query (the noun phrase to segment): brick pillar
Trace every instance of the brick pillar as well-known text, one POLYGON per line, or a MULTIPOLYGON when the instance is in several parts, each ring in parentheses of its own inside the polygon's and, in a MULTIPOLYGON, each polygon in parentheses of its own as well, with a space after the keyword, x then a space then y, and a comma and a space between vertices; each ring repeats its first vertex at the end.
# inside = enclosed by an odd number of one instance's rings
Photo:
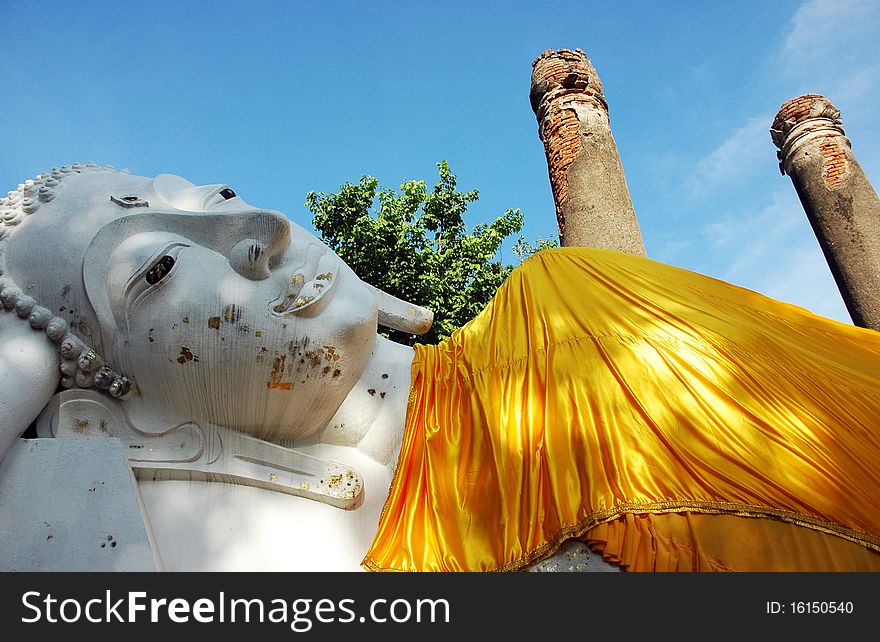
POLYGON ((880 200, 852 153, 850 141, 845 136, 839 111, 824 96, 808 94, 784 102, 770 129, 773 142, 779 149, 780 171, 790 176, 855 325, 880 330, 880 200))
POLYGON ((617 148, 611 133, 607 103, 603 94, 601 82, 589 59, 581 50, 553 49, 543 52, 533 63, 530 96, 531 104, 539 124, 539 134, 546 151, 551 186, 554 197, 561 245, 589 246, 645 255, 645 248, 626 183, 617 148))

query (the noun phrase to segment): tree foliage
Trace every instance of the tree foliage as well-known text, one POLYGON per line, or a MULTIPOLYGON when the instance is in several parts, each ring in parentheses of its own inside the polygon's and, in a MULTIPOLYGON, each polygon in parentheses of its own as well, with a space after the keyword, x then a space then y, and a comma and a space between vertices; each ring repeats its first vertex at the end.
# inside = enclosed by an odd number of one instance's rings
POLYGON ((551 248, 558 247, 558 241, 539 237, 534 243, 526 241, 524 237, 520 236, 516 244, 513 246, 512 251, 521 261, 542 250, 551 248))
POLYGON ((324 240, 363 280, 397 297, 433 310, 436 315, 429 334, 416 337, 393 331, 387 333, 391 339, 405 343, 437 343, 481 311, 513 268, 494 259, 504 239, 522 228, 523 218, 518 209, 510 209, 490 223, 477 225, 468 233, 463 218, 468 206, 479 199, 477 189, 462 193, 456 189, 456 178, 445 160, 438 163, 439 180, 430 192, 424 181, 412 180, 402 184, 399 191, 379 186, 378 179, 364 175, 357 184, 346 183, 334 194, 309 192, 305 203, 313 215, 313 224, 324 240))

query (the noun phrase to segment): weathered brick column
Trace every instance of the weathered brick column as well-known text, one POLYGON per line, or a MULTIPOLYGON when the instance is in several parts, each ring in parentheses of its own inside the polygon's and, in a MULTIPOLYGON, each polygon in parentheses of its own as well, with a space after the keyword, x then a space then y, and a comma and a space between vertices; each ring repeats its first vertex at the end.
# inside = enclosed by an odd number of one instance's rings
POLYGON ((530 100, 538 121, 540 137, 544 144, 555 203, 561 244, 611 249, 645 256, 645 248, 626 183, 617 148, 611 133, 607 103, 603 94, 601 82, 589 59, 581 49, 544 51, 533 63, 530 100))
POLYGON ((817 94, 808 94, 784 102, 770 129, 772 140, 779 149, 780 171, 790 176, 836 281, 854 324, 880 331, 880 200, 852 153, 850 141, 845 136, 839 112, 827 98, 817 94))

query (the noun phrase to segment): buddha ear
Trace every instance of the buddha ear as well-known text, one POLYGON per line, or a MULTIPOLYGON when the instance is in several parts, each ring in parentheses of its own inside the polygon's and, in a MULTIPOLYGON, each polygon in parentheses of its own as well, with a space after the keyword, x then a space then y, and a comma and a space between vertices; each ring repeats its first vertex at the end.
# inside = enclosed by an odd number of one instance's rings
POLYGON ((404 301, 377 288, 364 282, 373 295, 378 311, 378 320, 379 324, 395 330, 417 335, 421 335, 428 332, 433 322, 433 312, 426 308, 404 301))
POLYGON ((15 312, 0 307, 0 460, 49 402, 59 383, 60 376, 58 348, 47 336, 45 332, 33 329, 27 319, 20 318, 15 312))

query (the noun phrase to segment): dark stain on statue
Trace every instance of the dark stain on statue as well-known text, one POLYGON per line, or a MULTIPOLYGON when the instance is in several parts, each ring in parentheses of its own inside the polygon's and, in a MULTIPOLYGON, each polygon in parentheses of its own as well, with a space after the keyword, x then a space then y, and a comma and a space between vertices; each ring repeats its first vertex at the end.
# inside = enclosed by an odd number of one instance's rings
POLYGON ((220 316, 213 316, 208 319, 207 323, 208 329, 219 330, 220 326, 220 316))
POLYGON ((178 356, 177 361, 178 363, 183 364, 187 363, 188 361, 199 362, 199 357, 191 352, 187 347, 181 347, 180 356, 178 356))
POLYGON ((313 369, 321 368, 322 375, 329 375, 338 376, 338 370, 334 373, 334 366, 333 362, 339 361, 341 357, 336 351, 336 347, 327 345, 308 350, 309 338, 305 337, 299 341, 290 341, 287 345, 287 350, 293 360, 297 363, 296 370, 301 372, 304 368, 313 369))
POLYGON ((67 284, 63 286, 61 294, 62 297, 67 297, 71 290, 71 285, 67 284))
POLYGON ((276 354, 273 360, 272 370, 270 374, 270 381, 266 382, 267 388, 271 389, 290 390, 292 385, 289 381, 286 382, 282 380, 284 373, 287 354, 276 354))
POLYGON ((226 322, 231 323, 238 323, 241 317, 241 306, 234 304, 230 304, 225 307, 223 311, 223 317, 226 322))
POLYGON ((309 341, 309 337, 304 337, 298 340, 291 340, 286 345, 286 350, 290 358, 290 363, 295 365, 295 370, 299 372, 306 368, 306 351, 309 341))
POLYGON ((287 351, 292 357, 297 356, 302 356, 307 349, 311 339, 307 336, 303 336, 300 340, 292 340, 287 343, 287 351))

